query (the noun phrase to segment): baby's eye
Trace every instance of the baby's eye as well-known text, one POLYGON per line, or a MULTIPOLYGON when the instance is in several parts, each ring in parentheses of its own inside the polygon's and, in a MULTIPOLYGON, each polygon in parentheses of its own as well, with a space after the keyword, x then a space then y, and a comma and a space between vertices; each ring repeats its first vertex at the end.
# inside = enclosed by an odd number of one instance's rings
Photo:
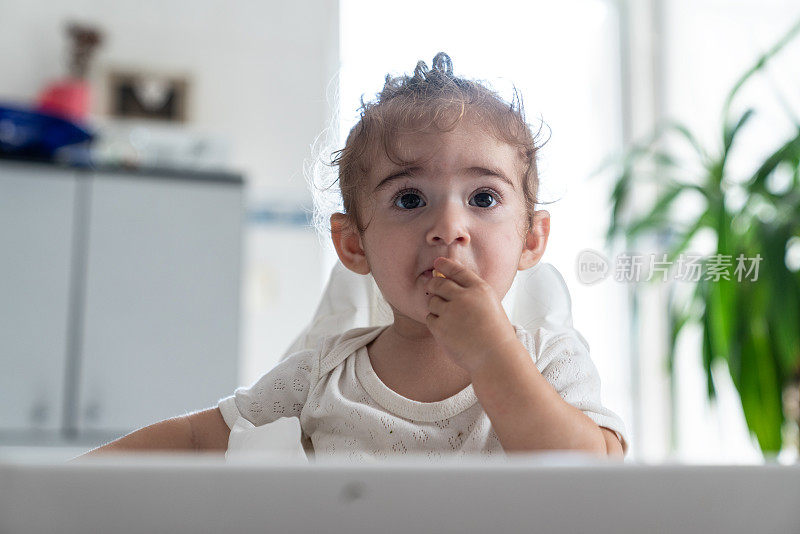
POLYGON ((492 207, 496 205, 497 201, 495 197, 500 197, 494 191, 488 190, 482 190, 475 194, 470 201, 470 205, 476 205, 477 207, 488 208, 492 207), (474 199, 475 204, 472 203, 474 199))
POLYGON ((395 198, 393 202, 394 206, 405 210, 409 210, 421 207, 425 205, 425 203, 417 192, 412 190, 406 190, 400 192, 395 198))

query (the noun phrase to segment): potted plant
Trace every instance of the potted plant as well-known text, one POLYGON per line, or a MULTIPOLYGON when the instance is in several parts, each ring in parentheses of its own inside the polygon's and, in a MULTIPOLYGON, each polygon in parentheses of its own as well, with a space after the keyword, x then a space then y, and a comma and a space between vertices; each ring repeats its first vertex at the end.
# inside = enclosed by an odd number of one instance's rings
POLYGON ((702 357, 710 400, 716 396, 711 370, 716 361, 725 361, 740 398, 746 423, 764 453, 772 455, 781 450, 783 424, 800 419, 800 273, 795 265, 787 265, 787 250, 800 250, 800 122, 793 119, 796 129, 791 137, 775 147, 746 181, 734 180, 728 164, 738 147, 736 140, 758 110, 750 108, 734 115, 731 110, 734 99, 753 77, 800 32, 799 21, 781 40, 742 75, 724 100, 719 145, 710 149, 702 145, 687 126, 673 121, 660 125, 648 139, 627 149, 622 158, 615 159, 616 177, 612 197, 612 213, 608 233, 609 244, 623 237, 628 247, 644 236, 657 236, 671 262, 678 260, 701 230, 716 237, 715 255, 699 260, 705 273, 712 257, 727 257, 735 267, 738 258, 760 259, 758 277, 702 277, 689 285, 690 293, 682 295, 672 283, 668 300, 671 342, 668 359, 669 376, 674 380, 675 342, 686 325, 697 324, 702 331, 702 357), (701 211, 687 219, 686 213, 674 208, 688 194, 700 198, 701 211), (638 188, 649 183, 658 190, 651 202, 643 202, 638 188), (689 151, 699 173, 688 172, 682 150, 689 151), (776 189, 774 175, 779 172, 786 183, 776 189))

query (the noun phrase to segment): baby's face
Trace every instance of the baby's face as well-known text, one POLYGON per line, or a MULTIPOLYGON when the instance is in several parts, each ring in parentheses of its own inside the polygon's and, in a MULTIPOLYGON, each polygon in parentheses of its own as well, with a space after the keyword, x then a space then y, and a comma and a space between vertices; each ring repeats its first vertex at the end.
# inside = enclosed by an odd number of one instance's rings
POLYGON ((527 228, 525 200, 522 185, 523 165, 516 149, 483 131, 466 119, 452 132, 405 135, 397 139, 401 160, 414 162, 401 167, 385 156, 380 157, 371 170, 366 193, 363 197, 363 221, 368 225, 361 241, 372 275, 395 314, 395 321, 405 318, 424 324, 428 311, 425 284, 431 277, 434 259, 441 256, 457 260, 491 285, 500 300, 507 293, 518 269, 527 228))

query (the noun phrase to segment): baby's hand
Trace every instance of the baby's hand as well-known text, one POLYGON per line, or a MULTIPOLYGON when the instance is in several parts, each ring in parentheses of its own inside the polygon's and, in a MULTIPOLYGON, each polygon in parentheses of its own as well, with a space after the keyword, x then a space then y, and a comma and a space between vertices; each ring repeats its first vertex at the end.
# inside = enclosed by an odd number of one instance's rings
POLYGON ((439 257, 434 262, 434 268, 445 277, 434 276, 426 283, 426 290, 431 296, 428 306, 430 312, 426 319, 427 326, 455 363, 471 373, 478 368, 496 351, 505 346, 511 348, 514 343, 519 344, 515 330, 508 319, 500 301, 491 286, 476 274, 455 260, 439 257))

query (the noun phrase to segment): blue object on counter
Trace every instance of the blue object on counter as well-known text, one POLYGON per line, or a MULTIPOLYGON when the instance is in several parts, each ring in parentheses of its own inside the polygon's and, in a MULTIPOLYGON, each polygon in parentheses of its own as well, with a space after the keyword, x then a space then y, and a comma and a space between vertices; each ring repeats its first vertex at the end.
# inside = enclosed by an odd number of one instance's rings
POLYGON ((78 125, 64 118, 49 114, 18 108, 9 107, 0 105, 0 154, 4 153, 13 156, 52 159, 57 149, 66 146, 93 140, 93 135, 78 125))

